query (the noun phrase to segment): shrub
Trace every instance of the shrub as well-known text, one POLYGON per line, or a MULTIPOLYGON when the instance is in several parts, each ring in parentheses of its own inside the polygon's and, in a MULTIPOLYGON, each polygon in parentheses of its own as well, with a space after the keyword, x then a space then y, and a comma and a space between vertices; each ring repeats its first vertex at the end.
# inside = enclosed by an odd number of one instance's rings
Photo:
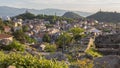
POLYGON ((47 34, 46 33, 43 37, 43 42, 51 43, 50 42, 50 36, 47 34))
POLYGON ((18 30, 14 32, 13 33, 14 38, 22 43, 36 43, 36 40, 30 37, 26 34, 24 33, 22 29, 20 30, 18 30))
POLYGON ((68 65, 63 62, 54 61, 50 60, 47 60, 43 58, 39 58, 35 56, 33 56, 29 54, 23 55, 19 53, 13 53, 5 54, 2 52, 0 52, 0 57, 1 55, 0 62, 0 68, 6 68, 11 65, 14 66, 16 66, 16 68, 68 68, 68 65))
POLYGON ((75 62, 73 62, 71 66, 73 67, 80 68, 93 68, 94 65, 92 61, 88 59, 84 59, 82 60, 78 60, 75 62))
POLYGON ((12 42, 12 43, 4 47, 3 50, 8 50, 8 51, 16 49, 14 50, 18 51, 24 51, 25 49, 25 45, 22 44, 15 40, 12 42))
POLYGON ((96 51, 95 49, 91 48, 89 50, 88 49, 86 53, 94 57, 102 57, 102 54, 96 51))
POLYGON ((57 38, 56 43, 58 46, 56 47, 61 48, 62 48, 67 45, 71 44, 72 40, 72 36, 68 33, 67 32, 63 32, 63 34, 62 34, 57 38))
POLYGON ((56 45, 51 45, 48 43, 46 43, 45 46, 45 51, 48 52, 55 52, 57 49, 56 45))

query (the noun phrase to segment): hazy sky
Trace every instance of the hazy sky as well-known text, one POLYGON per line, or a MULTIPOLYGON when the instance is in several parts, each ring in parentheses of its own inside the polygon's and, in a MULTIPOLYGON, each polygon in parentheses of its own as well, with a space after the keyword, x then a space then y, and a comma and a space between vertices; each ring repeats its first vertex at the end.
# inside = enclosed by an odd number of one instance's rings
POLYGON ((37 9, 52 8, 62 9, 69 10, 83 11, 90 12, 95 12, 101 9, 101 10, 108 11, 116 11, 120 12, 120 0, 0 0, 0 6, 7 6, 21 8, 26 8, 37 9))

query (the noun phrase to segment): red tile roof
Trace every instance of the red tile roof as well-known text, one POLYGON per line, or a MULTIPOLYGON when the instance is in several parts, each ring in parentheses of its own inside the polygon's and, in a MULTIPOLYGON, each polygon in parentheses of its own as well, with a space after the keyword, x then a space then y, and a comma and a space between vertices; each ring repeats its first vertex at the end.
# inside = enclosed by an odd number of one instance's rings
POLYGON ((7 38, 12 37, 12 35, 2 34, 0 34, 0 39, 4 39, 7 38))
POLYGON ((8 26, 4 26, 4 28, 11 28, 8 26))

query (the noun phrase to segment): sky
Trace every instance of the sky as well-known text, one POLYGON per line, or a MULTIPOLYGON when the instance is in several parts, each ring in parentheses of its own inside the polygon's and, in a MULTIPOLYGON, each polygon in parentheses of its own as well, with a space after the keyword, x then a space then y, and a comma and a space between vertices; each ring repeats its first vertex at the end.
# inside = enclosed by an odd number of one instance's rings
POLYGON ((120 0, 0 0, 0 6, 6 6, 20 8, 24 8, 37 9, 41 9, 52 8, 59 9, 70 10, 79 11, 92 12, 96 12, 100 10, 101 9, 103 11, 115 11, 120 12, 120 0))

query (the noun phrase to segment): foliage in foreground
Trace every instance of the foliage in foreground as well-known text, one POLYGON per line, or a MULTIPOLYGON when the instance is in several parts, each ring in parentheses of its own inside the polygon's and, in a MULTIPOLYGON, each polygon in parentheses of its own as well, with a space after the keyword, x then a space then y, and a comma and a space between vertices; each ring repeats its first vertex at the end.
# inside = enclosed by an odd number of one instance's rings
POLYGON ((86 53, 89 54, 94 57, 102 57, 103 55, 95 50, 96 49, 90 48, 89 51, 88 49, 86 53))
POLYGON ((48 44, 50 43, 45 43, 45 51, 48 52, 55 52, 57 49, 56 45, 48 44))
POLYGON ((56 44, 59 46, 56 46, 61 48, 65 45, 69 45, 72 41, 72 37, 69 33, 65 32, 64 33, 60 35, 56 41, 56 44))
POLYGON ((76 62, 72 63, 72 67, 75 68, 93 68, 93 66, 94 66, 92 61, 88 59, 84 59, 82 60, 77 60, 76 62))
POLYGON ((30 37, 22 31, 24 30, 22 29, 18 30, 13 33, 14 38, 22 43, 36 43, 36 40, 30 37))
POLYGON ((23 55, 19 53, 12 53, 6 54, 2 52, 0 52, 0 57, 1 55, 0 62, 0 68, 6 68, 10 65, 16 66, 16 68, 68 68, 68 67, 64 62, 60 62, 56 61, 48 60, 45 59, 40 57, 38 59, 38 57, 27 54, 23 54, 23 55))
POLYGON ((15 40, 10 44, 8 45, 3 47, 2 49, 5 50, 9 51, 13 50, 20 51, 24 51, 25 49, 25 45, 24 45, 19 42, 15 40))
POLYGON ((26 12, 28 13, 24 13, 16 16, 13 18, 18 18, 19 20, 19 18, 24 20, 27 19, 36 19, 34 18, 39 19, 43 19, 49 21, 50 21, 51 24, 54 24, 56 20, 57 21, 62 21, 63 20, 64 21, 65 20, 70 23, 72 23, 74 20, 71 18, 62 17, 58 16, 50 15, 41 15, 43 14, 39 15, 35 15, 29 12, 26 12))

